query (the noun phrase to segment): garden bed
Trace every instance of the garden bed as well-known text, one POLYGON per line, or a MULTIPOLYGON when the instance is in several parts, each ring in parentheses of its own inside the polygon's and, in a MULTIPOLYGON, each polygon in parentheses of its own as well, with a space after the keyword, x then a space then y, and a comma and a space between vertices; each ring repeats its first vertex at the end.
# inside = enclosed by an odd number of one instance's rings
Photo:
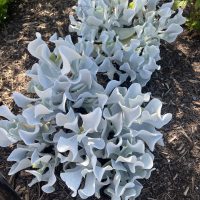
MULTIPOLYGON (((164 103, 164 112, 170 112, 174 115, 171 123, 162 130, 165 138, 165 147, 158 147, 154 154, 156 155, 155 164, 156 169, 152 174, 151 178, 147 181, 142 181, 145 186, 138 200, 172 200, 180 200, 185 199, 192 200, 196 200, 200 199, 200 101, 200 35, 185 31, 174 44, 163 44, 161 51, 162 60, 160 61, 161 71, 155 72, 151 80, 144 89, 146 91, 151 91, 153 97, 161 98, 164 103)), ((13 110, 17 111, 11 98, 12 91, 19 91, 25 94, 27 79, 25 76, 25 71, 30 68, 35 61, 29 54, 27 50, 28 42, 35 38, 35 32, 40 32, 46 41, 55 31, 61 36, 65 36, 68 32, 68 15, 74 3, 73 1, 65 0, 58 1, 54 0, 47 1, 43 0, 25 0, 12 4, 10 20, 4 25, 0 27, 0 56, 1 60, 0 65, 1 76, 0 83, 0 104, 6 104, 13 110)), ((60 179, 56 186, 56 191, 48 195, 41 192, 38 184, 29 189, 27 185, 31 179, 30 175, 22 172, 13 177, 6 176, 11 164, 5 161, 13 147, 5 149, 0 148, 0 172, 3 173, 23 199, 28 200, 69 199, 74 199, 70 196, 70 192, 60 179)), ((102 200, 109 199, 106 197, 101 197, 102 200)))

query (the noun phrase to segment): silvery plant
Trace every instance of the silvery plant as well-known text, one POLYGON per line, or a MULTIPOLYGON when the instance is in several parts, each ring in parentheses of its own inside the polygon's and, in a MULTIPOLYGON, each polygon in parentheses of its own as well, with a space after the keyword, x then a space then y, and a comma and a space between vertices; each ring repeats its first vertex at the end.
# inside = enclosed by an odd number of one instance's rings
POLYGON ((122 82, 128 80, 131 82, 137 82, 144 86, 149 81, 152 74, 155 70, 159 70, 160 66, 156 63, 160 58, 160 52, 159 48, 161 39, 170 43, 175 41, 176 38, 183 30, 181 26, 185 21, 185 19, 182 15, 182 10, 180 9, 176 12, 172 10, 173 2, 163 3, 159 2, 159 0, 102 0, 78 0, 78 4, 75 8, 75 17, 70 15, 71 24, 69 28, 70 32, 76 32, 81 39, 79 40, 85 40, 95 44, 94 54, 96 57, 96 63, 101 64, 98 71, 105 73, 111 81, 115 73, 122 82))
POLYGON ((120 81, 112 80, 104 87, 97 82, 98 67, 95 61, 89 56, 91 43, 73 44, 69 35, 64 40, 54 35, 49 40, 55 44, 54 50, 50 51, 46 43, 42 40, 41 35, 37 32, 37 38, 29 44, 28 49, 31 54, 39 60, 27 73, 30 79, 28 90, 32 95, 28 97, 14 91, 13 98, 22 113, 15 115, 4 105, 0 107, 0 116, 4 119, 0 120, 0 147, 6 147, 12 145, 14 149, 7 160, 14 162, 9 172, 10 176, 24 169, 34 177, 29 186, 33 185, 39 182, 43 183, 42 190, 47 193, 53 192, 58 175, 71 190, 73 198, 78 195, 83 199, 94 195, 99 199, 101 189, 114 200, 123 200, 134 199, 140 194, 142 187, 139 180, 149 178, 153 168, 154 157, 152 153, 156 144, 163 145, 162 135, 158 130, 171 120, 171 114, 161 115, 162 104, 160 100, 151 98, 149 93, 142 94, 140 84, 134 83, 128 89, 120 86, 120 81))

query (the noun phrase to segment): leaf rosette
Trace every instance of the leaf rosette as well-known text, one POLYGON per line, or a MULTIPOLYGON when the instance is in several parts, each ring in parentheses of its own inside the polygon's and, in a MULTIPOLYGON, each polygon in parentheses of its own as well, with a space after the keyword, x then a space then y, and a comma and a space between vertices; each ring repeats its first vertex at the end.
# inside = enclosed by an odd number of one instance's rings
POLYGON ((84 40, 95 44, 95 46, 93 54, 96 55, 96 62, 101 65, 98 71, 105 73, 111 81, 113 78, 114 74, 117 74, 121 82, 128 80, 139 83, 143 86, 149 81, 153 72, 160 69, 160 67, 157 63, 160 58, 160 50, 159 52, 160 41, 163 40, 170 43, 175 41, 177 37, 183 30, 181 25, 185 23, 185 19, 182 15, 183 11, 179 8, 177 12, 172 9, 174 2, 160 3, 159 0, 135 0, 131 1, 127 0, 79 0, 78 4, 75 8, 75 17, 70 15, 71 24, 68 29, 72 32, 76 32, 78 36, 84 40))
POLYGON ((163 145, 162 135, 158 130, 171 120, 171 114, 161 115, 162 102, 157 99, 151 99, 150 93, 142 93, 141 85, 137 83, 132 84, 128 89, 120 86, 121 82, 115 80, 109 81, 105 88, 97 82, 98 65, 89 55, 88 46, 92 43, 85 42, 74 45, 68 35, 64 40, 54 35, 50 39, 55 45, 55 49, 51 52, 39 33, 37 33, 37 37, 28 47, 29 52, 39 60, 26 74, 31 78, 28 91, 33 93, 34 99, 15 92, 13 98, 18 107, 22 109, 22 113, 14 116, 6 106, 0 106, 0 116, 4 118, 0 123, 0 146, 5 147, 17 143, 15 148, 8 158, 8 161, 16 162, 11 167, 9 174, 12 175, 24 169, 34 177, 29 186, 33 185, 38 182, 45 182, 41 189, 47 193, 53 192, 58 174, 65 183, 72 191, 73 198, 78 194, 83 200, 94 195, 99 198, 101 188, 113 199, 134 199, 140 194, 142 186, 138 180, 148 178, 154 169, 153 164, 154 157, 152 153, 157 143, 163 145))

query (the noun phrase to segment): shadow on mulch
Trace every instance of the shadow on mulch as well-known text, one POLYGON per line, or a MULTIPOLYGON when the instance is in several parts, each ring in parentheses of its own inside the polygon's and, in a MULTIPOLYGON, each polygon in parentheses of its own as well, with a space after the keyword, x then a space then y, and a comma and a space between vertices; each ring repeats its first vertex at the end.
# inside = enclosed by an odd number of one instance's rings
POLYGON ((53 0, 48 1, 44 0, 16 0, 10 5, 9 12, 11 15, 6 23, 0 26, 0 56, 1 60, 0 65, 1 71, 0 88, 0 92, 5 94, 0 96, 0 104, 7 104, 11 109, 14 106, 12 102, 11 96, 13 91, 20 91, 26 93, 24 84, 26 84, 29 78, 25 77, 25 71, 31 67, 36 61, 33 57, 29 54, 27 49, 28 43, 36 38, 35 33, 40 31, 44 40, 48 41, 49 37, 56 32, 58 33, 58 36, 64 36, 68 34, 68 29, 69 21, 68 16, 70 11, 72 11, 72 7, 76 2, 73 0, 69 1, 65 0, 59 0, 61 1, 53 0))
MULTIPOLYGON (((186 32, 179 37, 176 43, 172 44, 163 44, 161 50, 161 55, 162 59, 160 62, 161 70, 154 73, 151 80, 144 89, 145 92, 152 91, 152 96, 160 99, 164 102, 163 113, 170 112, 174 115, 171 123, 162 130, 165 136, 165 147, 157 147, 157 151, 155 151, 155 169, 150 179, 146 181, 142 180, 144 187, 141 195, 138 200, 200 200, 200 99, 200 36, 193 36, 186 32)), ((14 105, 10 97, 13 91, 20 91, 25 94, 25 86, 27 82, 24 75, 25 70, 29 69, 35 61, 27 52, 27 43, 35 38, 35 32, 40 32, 46 41, 55 31, 61 36, 68 34, 68 15, 75 1, 59 0, 61 1, 52 0, 48 1, 44 0, 24 0, 22 1, 16 1, 12 8, 13 12, 10 21, 4 26, 0 28, 0 55, 1 59, 0 66, 1 71, 0 90, 0 104, 8 104, 12 109, 14 105)), ((0 148, 0 170, 12 184, 24 200, 48 200, 52 199, 57 200, 65 199, 70 200, 79 198, 71 198, 70 192, 60 179, 58 181, 55 192, 47 195, 41 192, 39 184, 29 189, 26 185, 31 181, 31 176, 23 172, 18 173, 16 177, 11 178, 6 175, 11 164, 5 161, 11 150, 8 148, 4 149, 0 148)), ((108 198, 103 196, 100 200, 107 200, 108 198)), ((88 198, 91 200, 96 198, 88 198)))
POLYGON ((155 72, 151 80, 144 89, 144 91, 151 91, 153 96, 161 99, 164 103, 164 107, 163 112, 170 112, 173 114, 173 118, 170 124, 163 129, 165 136, 165 142, 166 146, 162 148, 159 147, 156 153, 155 166, 157 169, 151 176, 150 180, 146 181, 144 185, 144 189, 139 199, 143 200, 144 199, 164 199, 168 200, 173 199, 180 200, 185 199, 192 200, 196 200, 200 199, 200 191, 199 187, 200 183, 200 113, 200 54, 199 50, 200 38, 190 38, 187 33, 180 36, 176 44, 168 44, 162 45, 161 52, 162 59, 159 64, 162 66, 161 71, 155 72))

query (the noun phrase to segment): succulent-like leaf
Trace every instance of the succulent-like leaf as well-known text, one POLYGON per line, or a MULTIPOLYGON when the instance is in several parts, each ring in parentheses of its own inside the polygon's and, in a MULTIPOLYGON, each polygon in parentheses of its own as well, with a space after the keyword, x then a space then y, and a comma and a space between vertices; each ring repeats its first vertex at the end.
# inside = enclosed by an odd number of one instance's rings
MULTIPOLYGON (((28 48, 31 54, 40 60, 26 73, 31 79, 29 86, 30 92, 39 97, 33 99, 16 92, 13 96, 17 105, 22 108, 21 114, 15 115, 5 106, 0 106, 0 116, 6 119, 0 120, 0 146, 4 147, 20 141, 8 158, 8 161, 15 161, 8 174, 12 175, 24 169, 34 177, 28 186, 31 186, 39 182, 45 182, 41 189, 47 193, 53 192, 56 179, 55 170, 63 166, 63 170, 59 171, 61 178, 73 192, 72 197, 79 196, 84 199, 93 196, 100 197, 100 190, 105 188, 105 192, 114 200, 123 200, 134 199, 140 194, 142 186, 137 180, 148 178, 153 170, 153 163, 154 157, 151 152, 155 149, 156 144, 162 144, 162 134, 157 130, 169 122, 172 114, 161 115, 162 102, 157 99, 150 100, 150 93, 142 93, 142 86, 138 83, 134 83, 129 88, 119 87, 129 76, 132 82, 138 80, 144 84, 148 81, 154 70, 160 68, 155 62, 160 59, 158 45, 151 41, 154 35, 159 42, 158 34, 163 34, 162 30, 157 31, 158 27, 152 21, 157 14, 149 11, 157 6, 153 1, 134 1, 132 7, 128 8, 129 1, 95 1, 92 5, 91 0, 83 0, 80 4, 91 6, 90 13, 86 10, 76 8, 82 19, 87 20, 88 24, 82 24, 72 19, 76 30, 79 25, 84 34, 88 32, 88 26, 94 28, 88 36, 91 40, 86 42, 84 36, 74 45, 69 35, 64 39, 53 35, 50 40, 54 43, 55 49, 51 52, 46 44, 42 39, 40 34, 37 34, 37 39, 29 44, 28 48), (136 23, 129 34, 134 33, 134 38, 129 40, 127 30, 123 30, 123 42, 116 33, 113 28, 123 29, 129 24, 131 28, 131 23, 136 23), (117 73, 120 81, 111 80, 103 86, 98 83, 98 76, 100 71, 107 74, 112 80, 117 73), (102 50, 98 45, 94 45, 92 39, 102 43, 102 50), (137 25, 135 17, 141 20, 148 18, 147 23, 142 21, 137 25), (99 30, 100 25, 104 31, 95 37, 99 30), (110 7, 114 9, 110 13, 110 7), (127 15, 129 19, 122 17, 127 15), (118 65, 118 70, 114 67, 118 65)), ((171 4, 167 4, 158 12, 163 25, 168 24, 166 31, 171 29, 168 19, 171 4)), ((172 24, 179 19, 175 18, 172 24)), ((173 32, 169 37, 174 37, 173 32)))

